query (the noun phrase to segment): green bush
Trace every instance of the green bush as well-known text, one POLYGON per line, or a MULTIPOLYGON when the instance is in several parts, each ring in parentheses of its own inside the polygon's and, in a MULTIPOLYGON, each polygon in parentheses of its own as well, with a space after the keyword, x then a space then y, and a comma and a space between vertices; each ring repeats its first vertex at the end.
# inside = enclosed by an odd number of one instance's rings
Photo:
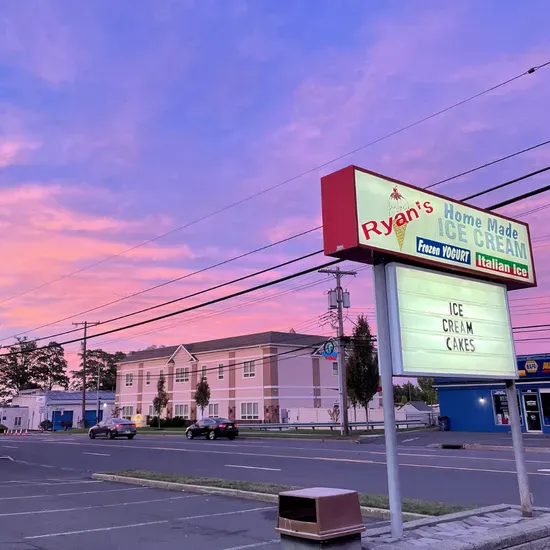
POLYGON ((45 420, 43 420, 40 424, 40 428, 44 430, 45 431, 49 431, 53 429, 53 425, 51 421, 47 419, 45 420))
MULTIPOLYGON (((189 426, 192 422, 189 420, 182 417, 175 417, 169 419, 161 418, 160 423, 160 428, 185 428, 189 426)), ((158 417, 154 416, 149 418, 148 424, 150 427, 157 428, 158 426, 158 417)))
POLYGON ((8 428, 2 424, 0 424, 0 433, 2 433, 6 431, 7 431, 8 428))

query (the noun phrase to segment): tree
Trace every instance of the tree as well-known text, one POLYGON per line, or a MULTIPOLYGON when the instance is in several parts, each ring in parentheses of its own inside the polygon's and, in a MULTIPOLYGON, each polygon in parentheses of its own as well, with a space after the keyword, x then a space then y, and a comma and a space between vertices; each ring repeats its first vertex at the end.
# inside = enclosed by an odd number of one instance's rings
POLYGON ((25 337, 22 338, 16 337, 17 342, 8 347, 7 353, 0 357, 0 388, 2 388, 2 393, 5 397, 12 396, 19 391, 27 389, 35 389, 40 387, 37 378, 37 347, 35 342, 29 340, 25 337))
MULTIPOLYGON (((116 382, 117 364, 127 356, 121 351, 110 353, 101 349, 93 349, 87 351, 86 372, 86 390, 95 392, 98 388, 98 367, 99 369, 99 390, 110 391, 115 391, 116 387, 116 382)), ((73 379, 71 386, 72 390, 79 391, 82 389, 82 355, 80 353, 81 363, 79 371, 72 371, 73 379)))
POLYGON ((419 387, 415 385, 410 382, 407 382, 401 386, 399 385, 393 385, 394 395, 394 403, 403 405, 411 401, 419 401, 423 400, 421 391, 419 387))
POLYGON ((206 378, 202 378, 198 384, 197 383, 194 399, 197 405, 201 410, 201 416, 204 417, 204 410, 209 404, 210 399, 211 395, 211 391, 208 383, 206 378))
POLYGON ((430 405, 436 404, 438 401, 438 392, 433 388, 434 378, 418 378, 417 382, 420 389, 422 401, 430 405))
POLYGON ((55 386, 59 386, 65 389, 69 387, 69 379, 66 374, 67 366, 67 362, 64 356, 64 348, 56 342, 52 341, 43 349, 37 351, 36 363, 35 366, 37 383, 38 381, 42 388, 49 391, 55 386))
POLYGON ((165 377, 161 374, 158 380, 157 385, 157 396, 153 400, 153 407, 155 412, 158 419, 158 429, 160 429, 161 423, 161 416, 163 409, 165 409, 168 404, 169 400, 168 395, 165 389, 165 377))
POLYGON ((378 390, 379 384, 379 373, 377 356, 373 341, 373 337, 367 320, 363 315, 359 315, 353 331, 351 352, 347 362, 347 384, 348 394, 353 396, 353 399, 359 404, 364 407, 366 411, 367 425, 368 427, 368 405, 378 390))

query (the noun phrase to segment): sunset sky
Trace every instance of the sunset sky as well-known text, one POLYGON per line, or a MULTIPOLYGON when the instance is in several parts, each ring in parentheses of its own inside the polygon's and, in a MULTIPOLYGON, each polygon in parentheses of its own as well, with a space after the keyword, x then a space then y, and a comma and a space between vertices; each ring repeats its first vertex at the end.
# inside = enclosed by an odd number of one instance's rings
MULTIPOLYGON (((364 1, 166 0, 70 2, 5 0, 0 13, 0 251, 0 344, 9 345, 11 336, 71 316, 75 317, 28 333, 28 337, 43 337, 72 328, 72 321, 102 321, 215 285, 322 248, 321 230, 250 256, 90 313, 84 311, 320 225, 320 177, 352 163, 422 187, 550 138, 550 66, 406 131, 332 163, 324 164, 406 125, 550 60, 549 3, 545 0, 520 3, 509 0, 446 2, 364 1), (187 224, 182 230, 103 262, 107 258, 187 224), (210 216, 217 211, 292 178, 290 182, 210 216)), ((334 333, 330 325, 319 326, 319 317, 326 312, 329 277, 315 274, 175 318, 90 341, 91 347, 128 351, 154 344, 174 344, 267 330, 288 330, 324 334, 334 333)), ((514 327, 550 322, 550 263, 549 194, 544 194, 500 210, 530 223, 539 288, 511 293, 514 327)), ((550 164, 550 145, 437 187, 437 191, 457 199, 550 164)), ((320 255, 272 273, 106 326, 105 330, 221 296, 326 261, 320 255)), ((345 281, 352 295, 351 318, 363 312, 374 321, 371 269, 355 264, 359 276, 345 281)), ((549 183, 550 171, 473 202, 484 207, 549 183)), ((517 337, 518 353, 550 352, 550 332, 526 332, 517 337)))

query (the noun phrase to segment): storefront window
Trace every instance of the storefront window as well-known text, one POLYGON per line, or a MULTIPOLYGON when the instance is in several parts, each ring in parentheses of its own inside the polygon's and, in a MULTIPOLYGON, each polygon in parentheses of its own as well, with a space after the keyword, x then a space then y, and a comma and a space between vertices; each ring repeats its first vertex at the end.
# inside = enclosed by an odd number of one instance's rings
POLYGON ((541 405, 542 407, 543 421, 545 425, 550 425, 550 393, 542 392, 541 390, 540 395, 541 405))
POLYGON ((494 390, 492 393, 493 402, 495 418, 495 425, 507 425, 510 423, 509 416, 509 412, 507 396, 506 391, 502 390, 494 390))
MULTIPOLYGON (((492 392, 493 406, 495 418, 495 425, 510 425, 510 419, 507 396, 506 390, 493 390, 492 392)), ((517 395, 518 407, 520 418, 520 424, 523 425, 522 408, 521 410, 519 395, 517 395)), ((549 424, 550 422, 550 399, 549 401, 549 424)))

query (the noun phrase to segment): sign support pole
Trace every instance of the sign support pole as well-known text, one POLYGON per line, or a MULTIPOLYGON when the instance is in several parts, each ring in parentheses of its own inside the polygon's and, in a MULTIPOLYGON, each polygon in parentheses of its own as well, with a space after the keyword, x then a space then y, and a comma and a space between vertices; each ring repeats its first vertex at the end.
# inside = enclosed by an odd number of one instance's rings
POLYGON ((387 296, 386 269, 384 263, 373 266, 375 289, 375 299, 379 368, 381 373, 384 417, 384 430, 386 450, 388 486, 390 508, 391 530, 393 539, 400 539, 403 535, 403 522, 401 500, 401 492, 399 476, 398 461, 397 439, 393 393, 392 364, 387 296))
POLYGON ((528 475, 526 470, 524 450, 519 412, 517 398, 516 385, 514 380, 506 381, 506 388, 509 413, 510 413, 511 429, 518 481, 520 497, 520 509, 523 517, 533 517, 532 500, 529 485, 528 475))

